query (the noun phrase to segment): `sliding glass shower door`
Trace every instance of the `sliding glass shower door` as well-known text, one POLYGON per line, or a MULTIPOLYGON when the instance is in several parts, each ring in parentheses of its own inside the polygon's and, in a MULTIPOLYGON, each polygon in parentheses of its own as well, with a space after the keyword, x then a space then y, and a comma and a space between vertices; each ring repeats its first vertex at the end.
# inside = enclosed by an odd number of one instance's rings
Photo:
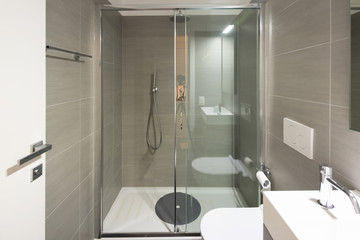
POLYGON ((209 211, 215 208, 234 207, 254 207, 259 205, 259 187, 255 177, 256 172, 259 165, 260 124, 259 67, 259 9, 189 9, 176 12, 181 16, 176 27, 176 112, 177 116, 176 141, 176 190, 187 194, 185 206, 185 224, 180 224, 176 227, 181 231, 193 233, 199 232, 201 219, 209 211))
POLYGON ((145 10, 114 9, 102 11, 102 199, 102 232, 104 236, 137 236, 164 235, 175 233, 199 235, 201 218, 212 209, 220 207, 245 207, 258 205, 259 188, 254 178, 259 159, 259 98, 258 53, 259 11, 255 6, 245 9, 219 9, 145 10))

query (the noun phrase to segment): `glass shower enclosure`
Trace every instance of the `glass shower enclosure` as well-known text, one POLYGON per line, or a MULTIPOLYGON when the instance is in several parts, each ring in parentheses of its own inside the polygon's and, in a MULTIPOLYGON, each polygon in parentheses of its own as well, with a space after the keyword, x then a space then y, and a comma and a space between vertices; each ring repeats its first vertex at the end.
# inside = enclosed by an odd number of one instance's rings
POLYGON ((261 141, 259 53, 260 12, 258 4, 243 7, 210 9, 105 9, 101 13, 102 94, 102 236, 136 236, 199 235, 201 218, 210 210, 221 207, 255 207, 259 205, 259 188, 255 175, 260 163, 260 147, 261 141))

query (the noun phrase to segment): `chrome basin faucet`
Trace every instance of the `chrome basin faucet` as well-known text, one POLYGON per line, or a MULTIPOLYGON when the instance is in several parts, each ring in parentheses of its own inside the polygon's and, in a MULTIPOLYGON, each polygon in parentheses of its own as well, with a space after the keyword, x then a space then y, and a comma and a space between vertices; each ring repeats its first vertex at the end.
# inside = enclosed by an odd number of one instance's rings
POLYGON ((338 189, 345 193, 349 198, 350 199, 356 213, 356 214, 360 214, 360 208, 357 200, 354 194, 349 190, 332 179, 332 167, 325 165, 320 165, 320 198, 317 202, 322 206, 328 208, 334 208, 334 206, 331 202, 331 196, 332 188, 333 186, 338 189))

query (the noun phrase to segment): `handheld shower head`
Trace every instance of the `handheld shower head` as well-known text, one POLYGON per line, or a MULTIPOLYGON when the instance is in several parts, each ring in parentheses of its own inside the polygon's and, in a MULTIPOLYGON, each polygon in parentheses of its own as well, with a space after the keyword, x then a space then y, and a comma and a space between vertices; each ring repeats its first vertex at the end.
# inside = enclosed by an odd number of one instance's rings
POLYGON ((156 86, 156 72, 154 72, 153 75, 153 79, 152 84, 153 82, 152 87, 152 91, 153 93, 157 93, 158 89, 156 86))

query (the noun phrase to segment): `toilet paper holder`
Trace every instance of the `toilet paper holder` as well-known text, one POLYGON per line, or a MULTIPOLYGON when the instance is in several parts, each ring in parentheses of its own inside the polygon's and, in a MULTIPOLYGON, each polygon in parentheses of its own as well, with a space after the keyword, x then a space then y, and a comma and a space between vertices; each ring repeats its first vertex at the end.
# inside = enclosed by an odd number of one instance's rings
POLYGON ((270 168, 266 167, 264 163, 261 163, 260 166, 261 167, 256 170, 258 171, 262 171, 268 178, 271 174, 271 172, 270 168))

